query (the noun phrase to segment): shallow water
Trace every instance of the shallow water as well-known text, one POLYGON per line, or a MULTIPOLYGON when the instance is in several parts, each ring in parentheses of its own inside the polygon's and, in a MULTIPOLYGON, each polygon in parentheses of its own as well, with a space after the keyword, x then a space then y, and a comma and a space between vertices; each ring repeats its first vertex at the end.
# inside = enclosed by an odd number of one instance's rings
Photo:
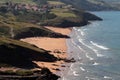
POLYGON ((62 73, 62 77, 61 80, 120 80, 120 12, 92 12, 95 14, 103 18, 103 21, 99 21, 91 22, 91 24, 85 26, 80 28, 80 27, 75 28, 74 26, 73 30, 71 34, 70 33, 71 39, 67 40, 68 49, 69 57, 74 57, 77 61, 76 63, 72 63, 69 69, 65 69, 69 71, 62 73))

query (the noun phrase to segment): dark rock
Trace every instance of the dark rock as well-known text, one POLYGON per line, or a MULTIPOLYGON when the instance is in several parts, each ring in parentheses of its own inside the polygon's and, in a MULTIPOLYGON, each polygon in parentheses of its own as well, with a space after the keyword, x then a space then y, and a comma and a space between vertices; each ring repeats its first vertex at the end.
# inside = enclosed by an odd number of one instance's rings
POLYGON ((58 80, 56 79, 60 78, 60 76, 56 76, 58 75, 52 73, 51 71, 50 73, 50 70, 46 68, 44 68, 41 70, 41 74, 42 76, 37 80, 58 80))
POLYGON ((64 61, 68 63, 75 62, 77 61, 73 58, 69 59, 64 59, 64 61))

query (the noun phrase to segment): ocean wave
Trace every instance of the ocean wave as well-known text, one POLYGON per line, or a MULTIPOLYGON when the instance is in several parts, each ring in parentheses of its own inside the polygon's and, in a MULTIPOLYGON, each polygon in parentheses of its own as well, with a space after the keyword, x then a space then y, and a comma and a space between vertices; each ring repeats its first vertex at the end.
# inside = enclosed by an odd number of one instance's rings
POLYGON ((103 77, 106 79, 112 79, 112 77, 106 76, 103 77))
POLYGON ((78 57, 79 61, 83 59, 78 55, 78 57))
POLYGON ((85 50, 83 49, 78 45, 77 46, 81 51, 85 53, 85 50))
POLYGON ((79 39, 79 42, 83 43, 82 44, 90 49, 96 53, 97 57, 103 57, 104 55, 98 53, 98 50, 95 49, 90 46, 88 46, 88 45, 84 43, 82 39, 79 39))
POLYGON ((72 38, 71 41, 74 45, 77 45, 72 38))
POLYGON ((98 50, 92 48, 92 50, 96 53, 97 57, 103 57, 104 55, 98 53, 98 50))
POLYGON ((98 65, 100 64, 96 62, 95 61, 93 65, 98 65))
POLYGON ((97 78, 85 77, 86 78, 88 79, 86 80, 97 80, 97 78))
POLYGON ((92 41, 90 41, 91 44, 99 48, 104 50, 108 50, 109 48, 106 47, 98 44, 92 41))
POLYGON ((89 30, 87 29, 83 29, 83 31, 89 30))
POLYGON ((79 74, 75 71, 73 71, 73 75, 75 76, 79 76, 79 74))
POLYGON ((89 56, 88 57, 88 53, 86 53, 86 57, 91 60, 94 60, 94 58, 93 58, 89 56))
POLYGON ((80 31, 81 35, 84 36, 86 34, 80 29, 77 30, 80 31))
POLYGON ((82 67, 79 68, 83 71, 87 71, 82 67))
POLYGON ((75 46, 77 46, 81 51, 85 52, 85 50, 80 47, 77 43, 76 44, 72 38, 71 41, 75 46))
POLYGON ((70 70, 73 71, 72 66, 73 68, 74 63, 72 63, 70 67, 70 70))
POLYGON ((73 28, 74 30, 78 30, 74 27, 73 28))
POLYGON ((79 42, 83 44, 84 46, 88 47, 88 48, 93 50, 93 48, 83 42, 83 39, 79 39, 79 42))
POLYGON ((73 62, 70 66, 70 69, 67 74, 71 75, 75 75, 74 74, 73 71, 74 73, 73 67, 74 63, 73 62), (72 74, 72 73, 73 73, 73 74, 72 74))
POLYGON ((97 57, 103 57, 104 55, 97 53, 97 55, 96 53, 97 57))

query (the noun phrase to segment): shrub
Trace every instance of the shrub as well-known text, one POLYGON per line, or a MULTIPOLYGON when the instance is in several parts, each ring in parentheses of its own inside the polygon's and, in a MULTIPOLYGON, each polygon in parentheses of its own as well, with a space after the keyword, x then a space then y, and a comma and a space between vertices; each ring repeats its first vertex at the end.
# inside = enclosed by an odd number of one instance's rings
POLYGON ((16 73, 17 75, 22 76, 26 76, 33 75, 33 71, 29 70, 17 70, 16 73))

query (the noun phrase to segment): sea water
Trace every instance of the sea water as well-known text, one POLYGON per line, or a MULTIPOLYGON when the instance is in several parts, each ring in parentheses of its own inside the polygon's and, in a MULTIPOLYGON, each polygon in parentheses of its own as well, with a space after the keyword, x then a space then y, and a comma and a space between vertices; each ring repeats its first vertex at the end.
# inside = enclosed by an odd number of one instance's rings
POLYGON ((71 64, 70 63, 70 68, 67 68, 67 72, 62 73, 62 77, 61 80, 120 80, 120 12, 114 12, 110 11, 112 12, 94 12, 92 13, 102 18, 104 20, 102 21, 95 21, 91 22, 91 24, 81 27, 74 27, 72 32, 70 35, 71 37, 72 38, 67 40, 68 49, 69 57, 74 58, 75 58, 76 62, 71 64))

